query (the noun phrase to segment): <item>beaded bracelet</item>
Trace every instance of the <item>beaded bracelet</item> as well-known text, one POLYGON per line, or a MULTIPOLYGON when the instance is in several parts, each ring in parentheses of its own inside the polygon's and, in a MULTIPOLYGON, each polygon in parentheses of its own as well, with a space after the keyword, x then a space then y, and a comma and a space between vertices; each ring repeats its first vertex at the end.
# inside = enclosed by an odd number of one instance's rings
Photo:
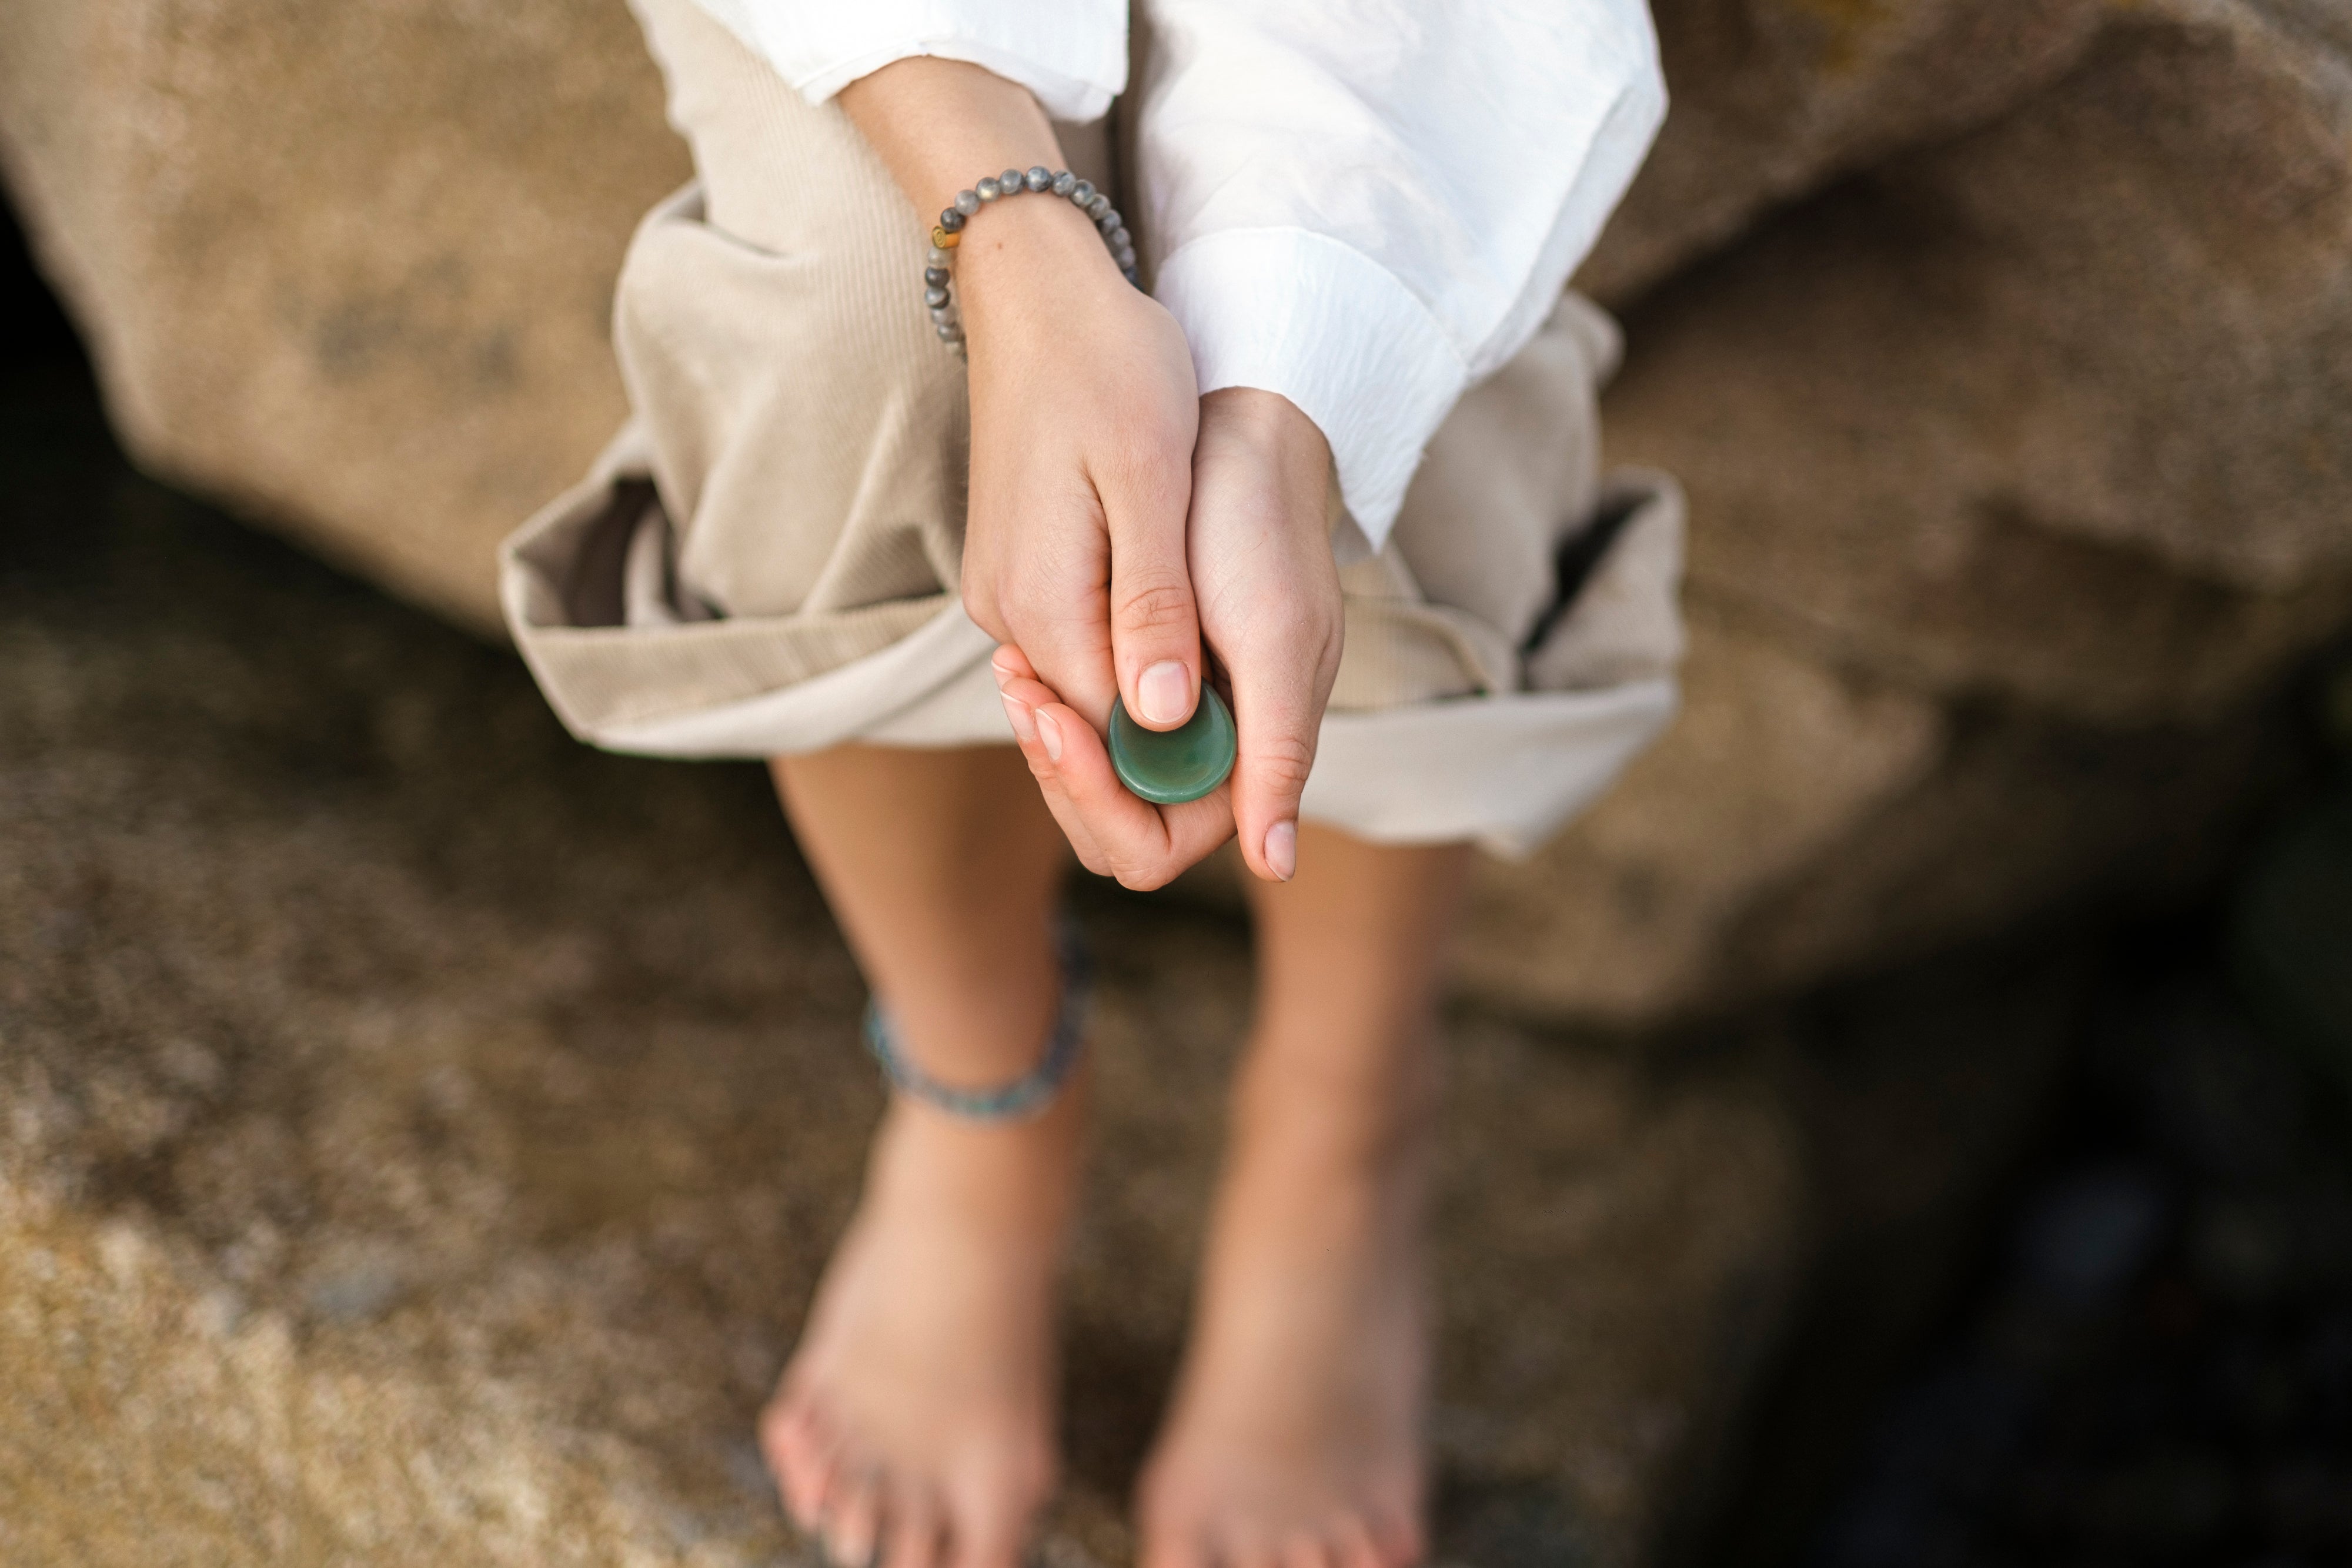
POLYGON ((1049 171, 1041 165, 1024 172, 1009 169, 998 176, 982 178, 958 194, 952 205, 943 210, 933 230, 924 274, 925 300, 940 340, 961 358, 965 352, 963 329, 950 291, 952 261, 965 225, 982 206, 1009 195, 1025 193, 1050 193, 1068 200, 1093 221, 1126 279, 1139 287, 1132 237, 1108 197, 1067 171, 1049 171))
POLYGON ((998 1122, 1028 1118, 1041 1113, 1054 1100, 1081 1054, 1092 977, 1087 954, 1073 924, 1064 917, 1055 938, 1062 973, 1062 998, 1040 1063, 1021 1077, 990 1089, 967 1090, 942 1083, 925 1073, 901 1048, 892 1023, 878 1000, 869 1003, 866 1021, 866 1042, 888 1082, 899 1091, 950 1114, 968 1120, 998 1122))

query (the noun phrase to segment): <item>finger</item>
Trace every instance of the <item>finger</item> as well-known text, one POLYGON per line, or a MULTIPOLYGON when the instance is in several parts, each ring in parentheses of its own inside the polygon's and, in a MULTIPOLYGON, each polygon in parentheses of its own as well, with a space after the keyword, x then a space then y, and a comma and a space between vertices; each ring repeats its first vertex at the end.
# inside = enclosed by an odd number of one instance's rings
POLYGON ((1038 530, 1016 563, 1000 563, 994 581, 984 581, 988 572, 967 557, 963 596, 968 611, 987 601, 994 618, 980 624, 1001 642, 1017 643, 1034 664, 1039 676, 1098 725, 1106 724, 1118 688, 1113 660, 1109 602, 1110 548, 1098 497, 1081 476, 1076 476, 1071 492, 1042 507, 1085 514, 1063 527, 1038 530))
POLYGON ((1236 837, 1246 864, 1260 878, 1285 883, 1296 874, 1299 802, 1315 758, 1321 719, 1336 669, 1337 648, 1322 649, 1309 644, 1284 656, 1253 650, 1252 656, 1229 667, 1239 750, 1230 785, 1236 837))
POLYGON ((1101 872, 1137 890, 1159 887, 1221 844, 1232 831, 1228 793, 1223 787, 1200 800, 1157 809, 1128 791, 1118 780, 1102 740, 1074 709, 1053 700, 1051 690, 1035 682, 1011 681, 1004 687, 1007 700, 1030 706, 1038 741, 1023 748, 1052 804, 1055 787, 1068 813, 1055 811, 1076 846, 1082 833, 1102 861, 1101 872))
POLYGON ((1087 824, 1071 805, 1043 747, 1033 711, 1036 701, 1054 695, 1034 677, 1034 669, 1018 649, 1009 645, 1000 648, 992 666, 1016 742, 1039 785, 1042 796, 1084 867, 1096 875, 1111 875, 1108 862, 1087 824), (1024 683, 1018 695, 1010 686, 1016 679, 1024 683))
POLYGON ((1188 567, 1186 526, 1192 485, 1188 448, 1186 463, 1142 465, 1098 487, 1103 497, 1110 542, 1109 622, 1118 690, 1129 716, 1157 731, 1175 728, 1190 718, 1197 703, 1202 670, 1199 614, 1188 567))
MULTIPOLYGON (((1022 748, 1047 803, 1089 870, 1098 874, 1117 876, 1119 871, 1118 850, 1131 851, 1148 831, 1138 817, 1114 807, 1111 812, 1085 810, 1071 796, 1062 765, 1066 759, 1082 768, 1072 748, 1102 746, 1091 727, 1040 681, 1005 681, 1002 688, 1009 716, 1025 713, 1028 723, 1022 748)), ((1130 804, 1147 812, 1150 808, 1129 796, 1130 804)), ((1020 721, 1015 720, 1017 737, 1021 735, 1020 721)))
POLYGON ((1008 678, 1038 679, 1037 672, 1018 645, 1005 642, 995 650, 992 659, 992 664, 1000 683, 1008 678))

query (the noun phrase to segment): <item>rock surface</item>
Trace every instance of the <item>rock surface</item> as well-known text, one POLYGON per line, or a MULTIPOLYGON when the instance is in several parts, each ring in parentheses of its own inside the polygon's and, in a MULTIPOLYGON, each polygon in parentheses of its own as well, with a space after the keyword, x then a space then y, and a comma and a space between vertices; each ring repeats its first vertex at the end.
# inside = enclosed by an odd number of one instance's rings
POLYGON ((125 6, 13 5, 0 19, 0 166, 47 267, 90 340, 118 424, 145 465, 219 497, 408 596, 486 631, 497 627, 489 550, 514 523, 578 476, 625 413, 607 335, 612 282, 635 218, 689 172, 682 145, 663 127, 659 79, 624 5, 537 0, 490 5, 416 0, 321 8, 293 0, 142 0, 125 6))
MULTIPOLYGON (((516 664, 118 468, 81 400, 17 381, 0 390, 0 1558, 32 1568, 224 1562, 712 1564, 807 1561, 782 1529, 747 1438, 856 1184, 880 1090, 854 1038, 861 987, 756 768, 658 765, 588 753, 561 735, 516 664)), ((1442 1560, 1475 1568, 1651 1562, 1720 1489, 1809 1261, 1924 1224, 1930 1261, 1954 1257, 1952 1218, 2016 1153, 2060 1051, 2064 994, 2036 978, 1881 1009, 1877 1023, 1775 1021, 1631 1050, 1465 1009, 1452 1015, 1441 1207, 1438 1453, 1442 1560), (1854 1226, 1821 1168, 1897 1203, 1854 1226)), ((1066 1413, 1073 1469, 1043 1561, 1067 1568, 1128 1560, 1122 1501, 1175 1359, 1229 1059, 1247 1003, 1245 935, 1185 906, 1080 890, 1099 963, 1100 1159, 1074 1264, 1066 1413)), ((1849 1301, 1909 1300, 1917 1266, 1891 1254, 1849 1301)))
MULTIPOLYGON (((562 737, 513 663, 213 522, 143 481, 72 472, 58 412, 7 402, 8 428, 43 455, 6 465, 11 576, 0 598, 0 1555, 17 1564, 282 1561, 753 1563, 790 1550, 746 1438, 855 1186, 880 1090, 854 1035, 862 988, 755 768, 665 768, 592 755, 562 737)), ((1655 1524, 1675 1468, 1722 1424, 1785 1292, 1802 1203, 1791 1121, 1749 1076, 1672 1072, 1472 1015, 1458 1019, 1444 1162, 1441 1448, 1454 1534, 1518 1531, 1626 1562, 1655 1524)), ((1076 1469, 1049 1562, 1123 1562, 1122 1500, 1173 1362, 1248 967, 1242 934, 1193 914, 1090 898, 1085 911, 1106 971, 1098 1023, 1103 1159, 1074 1269, 1068 1412, 1076 1469)))
POLYGON ((1603 303, 1621 305, 1686 264, 1733 239, 1761 214, 1900 152, 1985 122, 2059 76, 2085 47, 2108 8, 2101 0, 1656 0, 1653 5, 1673 110, 1643 171, 1577 281, 1603 303))
MULTIPOLYGON (((1492 868, 1482 883, 1467 973, 1479 994, 1550 1014, 1641 1019, 1694 1012, 2108 894, 2177 883, 2257 792, 2265 704, 2293 664, 2352 617, 2352 32, 2322 0, 1660 0, 1658 17, 1676 113, 1583 281, 1629 310, 1631 358, 1605 408, 1613 454, 1675 470, 1692 490, 1693 661, 1688 716, 1612 799, 1527 866, 1492 868)), ((118 421, 145 464, 235 502, 341 561, 470 625, 491 624, 490 545, 583 464, 620 413, 603 324, 613 267, 636 213, 686 171, 625 8, 520 0, 492 14, 434 0, 321 12, 278 0, 89 7, 43 1, 0 13, 0 162, 94 345, 118 421)))
POLYGON ((1613 455, 1676 472, 1691 493, 1692 654, 1685 716, 1608 800, 1527 866, 1493 868, 1481 889, 1468 959, 1480 989, 1543 1010, 1638 1016, 1732 999, 2099 894, 2141 894, 2192 878, 2262 787, 2281 674, 2352 621, 2352 50, 2294 6, 2202 2, 2137 6, 2112 20, 2062 79, 1969 135, 1891 161, 1759 228, 1718 258, 1656 290, 1628 319, 1633 352, 1603 410, 1613 455))
MULTIPOLYGON (((1438 1423, 1443 1556, 1458 1564, 1674 1561, 1758 1442, 1801 1471, 1783 1429, 1750 1430, 1765 1368, 1801 1315, 1815 1415, 1848 1407, 1945 1287, 1978 1198, 2029 1134, 2064 1032, 2063 976, 1920 992, 1670 1039, 1560 1035, 1529 1014, 1639 1020, 1709 1009, 2112 893, 2191 881, 2263 790, 2282 672, 2352 615, 2352 25, 2325 1, 1660 0, 1677 118, 1583 280, 1630 312, 1632 359, 1607 408, 1614 454, 1677 470, 1693 490, 1692 652, 1685 717, 1608 800, 1527 865, 1488 868, 1475 899, 1451 1048, 1438 1423)), ((0 622, 0 1555, 12 1563, 796 1562, 745 1439, 855 1183, 877 1092, 851 1042, 858 983, 756 775, 592 757, 562 739, 514 663, 234 531, 112 465, 67 398, 10 385, 0 622)), ((97 354, 115 421, 142 460, 463 623, 490 626, 488 546, 585 462, 621 412, 604 329, 612 272, 635 214, 686 172, 623 6, 39 2, 0 10, 0 168, 97 354)), ((1108 1162, 1085 1218, 1069 1320, 1071 1477, 1044 1559, 1059 1568, 1127 1560, 1120 1503, 1171 1364, 1247 965, 1240 933, 1194 911, 1082 894, 1107 964, 1100 1039, 1108 1162)))

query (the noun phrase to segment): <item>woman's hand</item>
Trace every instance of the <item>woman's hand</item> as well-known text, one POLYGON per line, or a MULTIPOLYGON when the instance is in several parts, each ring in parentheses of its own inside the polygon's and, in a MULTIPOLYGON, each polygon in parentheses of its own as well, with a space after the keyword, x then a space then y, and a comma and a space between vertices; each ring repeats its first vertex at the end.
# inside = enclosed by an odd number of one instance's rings
MULTIPOLYGON (((1069 202, 1029 193, 988 204, 963 227, 953 273, 970 350, 972 455, 962 587, 967 611, 996 638, 1017 644, 1098 731, 1107 727, 1113 696, 1123 694, 1129 714, 1151 728, 1174 728, 1192 715, 1202 674, 1198 627, 1184 558, 1184 526, 1198 411, 1190 353, 1172 318, 1123 278, 1092 223, 1069 202)), ((896 62, 849 85, 839 100, 928 224, 961 189, 999 170, 1062 165, 1050 123, 1028 91, 974 65, 918 57, 896 62)))
POLYGON ((1240 750, 1232 784, 1232 811, 1244 859, 1257 875, 1286 881, 1296 873, 1297 815, 1342 650, 1342 599, 1329 537, 1330 449, 1318 427, 1285 397, 1266 391, 1234 387, 1204 397, 1194 458, 1188 556, 1203 634, 1229 678, 1240 750))
MULTIPOLYGON (((955 271, 971 363, 971 476, 961 587, 967 612, 1004 645, 995 662, 1010 719, 1055 816, 1087 867, 1136 886, 1160 886, 1239 829, 1244 858, 1257 875, 1286 881, 1296 870, 1296 815, 1340 648, 1339 596, 1327 538, 1328 445, 1313 423, 1279 395, 1235 388, 1198 399, 1188 349, 1171 317, 1121 277, 1094 226, 1066 201, 1024 194, 990 204, 963 228, 955 271), (1229 784, 1200 801, 1156 809, 1118 785, 1102 739, 1115 696, 1147 727, 1173 729, 1193 715, 1203 677, 1203 628, 1230 679, 1241 752, 1229 784)), ((840 101, 926 219, 988 171, 1062 163, 1050 125, 1028 92, 973 65, 916 57, 889 65, 845 89, 840 101)))
POLYGON ((1000 641, 1021 648, 1036 672, 1099 733, 1107 732, 1114 697, 1148 727, 1171 729, 1192 716, 1202 672, 1198 618, 1186 559, 1186 524, 1199 407, 1189 351, 1172 318, 1120 276, 1091 224, 1067 203, 1034 195, 998 203, 967 227, 957 267, 971 361, 971 477, 962 571, 963 603, 976 622, 1000 641))
POLYGON ((1240 737, 1240 756, 1229 783, 1198 801, 1161 809, 1143 802, 1118 783, 1102 740, 1017 646, 1000 648, 993 664, 1010 718, 1049 805, 1087 868, 1139 888, 1160 885, 1238 830, 1245 862, 1260 877, 1286 881, 1296 871, 1297 813, 1342 644, 1340 593, 1328 539, 1328 447, 1313 423, 1278 394, 1233 388, 1202 400, 1192 479, 1188 565, 1208 639, 1228 674, 1240 737))

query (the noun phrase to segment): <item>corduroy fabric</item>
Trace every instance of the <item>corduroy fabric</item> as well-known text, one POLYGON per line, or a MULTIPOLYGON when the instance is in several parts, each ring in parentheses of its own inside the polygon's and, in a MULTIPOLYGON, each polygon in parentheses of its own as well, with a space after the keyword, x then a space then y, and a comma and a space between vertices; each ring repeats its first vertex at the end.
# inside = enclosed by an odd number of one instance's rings
MULTIPOLYGON (((593 471, 507 541, 501 584, 516 640, 566 725, 595 744, 666 755, 767 755, 812 751, 849 740, 923 746, 1010 741, 985 664, 992 645, 957 603, 969 429, 963 369, 936 340, 919 296, 926 229, 836 106, 813 107, 693 0, 633 0, 669 83, 671 120, 692 147, 698 181, 651 212, 634 240, 617 288, 614 338, 635 415, 593 471)), ((1479 838, 1506 852, 1528 848, 1603 786, 1671 715, 1681 635, 1674 604, 1682 536, 1679 496, 1661 476, 1601 476, 1596 398, 1619 352, 1614 324, 1571 295, 1521 354, 1464 395, 1432 444, 1385 548, 1343 566, 1347 643, 1305 814, 1384 841, 1479 838), (1580 585, 1559 582, 1559 545, 1604 509, 1631 516, 1580 585)), ((1066 134, 1073 166, 1109 188, 1101 127, 1066 134)))

